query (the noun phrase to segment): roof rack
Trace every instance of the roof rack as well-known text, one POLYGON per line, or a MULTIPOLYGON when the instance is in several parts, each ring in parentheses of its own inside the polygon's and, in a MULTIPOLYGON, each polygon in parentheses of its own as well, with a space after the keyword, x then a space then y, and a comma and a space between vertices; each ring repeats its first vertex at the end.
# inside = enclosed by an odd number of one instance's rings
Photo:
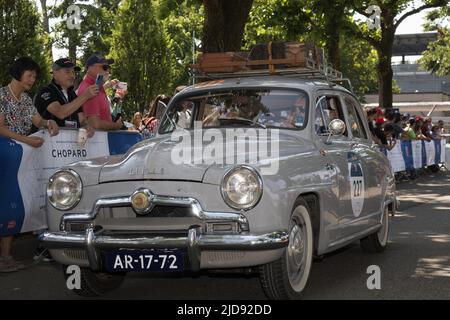
MULTIPOLYGON (((193 76, 198 79, 223 79, 239 77, 248 77, 268 75, 272 75, 301 76, 302 78, 313 79, 324 79, 331 82, 343 79, 343 76, 341 72, 330 67, 318 64, 309 58, 306 58, 306 64, 302 67, 289 67, 279 68, 255 69, 243 70, 235 72, 217 72, 211 73, 199 72, 195 65, 193 66, 193 76)), ((272 59, 269 63, 273 66, 280 64, 286 64, 288 59, 272 59)), ((256 62, 249 61, 246 65, 262 65, 261 61, 254 61, 256 62)), ((270 65, 267 61, 266 65, 270 65)))

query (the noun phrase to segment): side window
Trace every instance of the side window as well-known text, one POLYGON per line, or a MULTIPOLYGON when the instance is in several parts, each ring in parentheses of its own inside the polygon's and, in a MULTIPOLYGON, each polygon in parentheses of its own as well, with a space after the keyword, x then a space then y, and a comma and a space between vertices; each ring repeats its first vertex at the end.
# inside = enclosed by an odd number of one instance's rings
POLYGON ((192 117, 194 106, 194 102, 187 100, 181 100, 183 101, 178 101, 175 105, 171 107, 167 115, 163 119, 162 123, 160 127, 161 128, 160 133, 167 133, 171 132, 175 129, 175 125, 179 127, 179 128, 188 129, 191 127, 193 117, 192 117))
POLYGON ((353 137, 358 138, 364 139, 368 139, 361 117, 357 110, 357 106, 355 102, 351 99, 349 97, 345 97, 345 105, 346 103, 349 119, 349 126, 352 133, 353 137))
POLYGON ((163 117, 162 122, 160 126, 159 132, 162 133, 168 133, 172 132, 175 128, 175 125, 177 121, 176 116, 175 108, 172 107, 168 113, 163 117))
MULTIPOLYGON (((328 126, 331 121, 335 119, 340 119, 345 122, 339 98, 335 96, 330 96, 324 95, 318 97, 316 101, 315 112, 315 130, 318 135, 328 134, 328 126)), ((343 134, 347 137, 347 131, 343 134)))

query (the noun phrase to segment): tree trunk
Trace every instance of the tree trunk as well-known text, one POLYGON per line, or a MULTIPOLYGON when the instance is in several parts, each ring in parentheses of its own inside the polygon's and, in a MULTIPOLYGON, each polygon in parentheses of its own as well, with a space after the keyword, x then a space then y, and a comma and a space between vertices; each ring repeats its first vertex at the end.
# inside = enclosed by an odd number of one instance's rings
POLYGON ((393 73, 391 65, 391 57, 387 56, 383 53, 378 51, 379 59, 377 70, 378 75, 379 101, 379 106, 385 109, 392 108, 393 99, 392 82, 393 77, 393 73))
POLYGON ((340 46, 339 48, 340 40, 340 31, 338 27, 333 28, 335 29, 329 29, 328 37, 329 36, 327 43, 327 50, 328 62, 334 69, 339 70, 340 70, 341 65, 340 58, 340 46))
POLYGON ((74 40, 69 35, 68 43, 69 41, 68 45, 69 59, 73 60, 71 61, 76 61, 76 56, 77 46, 74 40))
POLYGON ((392 108, 393 100, 393 92, 392 88, 393 72, 391 64, 392 52, 395 31, 394 22, 394 15, 387 10, 383 10, 381 22, 382 33, 380 46, 377 50, 378 54, 378 63, 377 67, 379 88, 379 106, 386 109, 388 108, 392 108))
POLYGON ((48 36, 48 39, 46 39, 46 47, 47 53, 51 58, 52 62, 53 60, 52 45, 52 41, 50 35, 49 20, 46 2, 48 1, 46 0, 40 0, 41 7, 42 13, 42 24, 44 32, 46 32, 48 36))
POLYGON ((42 13, 43 17, 43 28, 45 32, 49 34, 50 32, 49 25, 49 21, 47 9, 46 2, 48 1, 44 0, 40 0, 42 13))
POLYGON ((203 52, 216 52, 237 51, 241 48, 244 30, 253 2, 253 0, 203 0, 206 15, 203 30, 203 36, 202 43, 203 52))
POLYGON ((342 29, 343 20, 345 16, 345 6, 339 1, 335 3, 332 1, 325 1, 320 4, 327 7, 327 9, 324 9, 325 16, 326 48, 328 62, 334 69, 340 70, 341 66, 340 47, 340 37, 342 29))

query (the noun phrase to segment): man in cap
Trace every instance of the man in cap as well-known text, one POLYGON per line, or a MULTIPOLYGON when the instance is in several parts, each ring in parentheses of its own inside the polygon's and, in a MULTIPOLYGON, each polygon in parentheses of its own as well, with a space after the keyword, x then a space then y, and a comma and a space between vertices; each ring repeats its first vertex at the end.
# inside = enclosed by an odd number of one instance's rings
MULTIPOLYGON (((123 123, 121 118, 117 119, 117 121, 113 123, 110 107, 110 103, 108 99, 102 82, 97 84, 99 92, 96 96, 83 104, 83 109, 84 113, 88 119, 89 124, 96 129, 107 130, 117 130, 123 128, 123 123)), ((94 54, 87 59, 86 64, 86 74, 78 89, 78 94, 82 95, 89 87, 96 84, 97 76, 102 75, 103 79, 108 78, 110 65, 115 61, 112 59, 107 59, 97 54, 94 54)))
MULTIPOLYGON (((87 120, 82 111, 82 104, 98 94, 98 87, 94 85, 89 87, 82 95, 77 96, 74 89, 75 72, 81 69, 73 62, 67 58, 63 58, 55 61, 52 66, 52 70, 53 78, 50 84, 42 88, 35 97, 34 103, 38 111, 43 118, 55 120, 59 127, 65 127, 78 128, 87 126, 87 120)), ((88 127, 88 132, 92 135, 93 131, 88 127)), ((33 131, 37 131, 36 127, 33 131)))
MULTIPOLYGON (((36 95, 34 99, 34 105, 41 116, 45 119, 51 119, 55 121, 60 128, 78 128, 82 127, 86 128, 88 132, 88 136, 92 136, 94 132, 93 128, 87 125, 87 119, 84 115, 82 109, 82 104, 98 94, 98 86, 94 85, 89 87, 82 95, 77 96, 74 89, 75 73, 81 69, 68 58, 62 58, 55 61, 52 65, 52 73, 53 77, 51 83, 41 89, 36 95)), ((44 261, 52 261, 51 257, 45 248, 38 246, 35 252, 34 259, 37 260, 43 258, 44 261)), ((33 127, 32 132, 37 132, 39 128, 33 127)))

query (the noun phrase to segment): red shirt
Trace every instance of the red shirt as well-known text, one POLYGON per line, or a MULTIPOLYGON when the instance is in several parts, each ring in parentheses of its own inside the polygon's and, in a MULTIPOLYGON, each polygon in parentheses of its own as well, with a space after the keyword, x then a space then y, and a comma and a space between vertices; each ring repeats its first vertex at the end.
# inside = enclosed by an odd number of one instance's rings
MULTIPOLYGON (((112 118, 110 108, 110 103, 108 99, 105 91, 102 84, 99 89, 99 93, 95 96, 90 99, 83 104, 83 111, 86 117, 93 116, 98 116, 102 120, 112 122, 112 118)), ((91 85, 95 84, 95 79, 88 75, 86 75, 83 80, 80 84, 78 90, 78 96, 82 95, 85 90, 91 85)))

